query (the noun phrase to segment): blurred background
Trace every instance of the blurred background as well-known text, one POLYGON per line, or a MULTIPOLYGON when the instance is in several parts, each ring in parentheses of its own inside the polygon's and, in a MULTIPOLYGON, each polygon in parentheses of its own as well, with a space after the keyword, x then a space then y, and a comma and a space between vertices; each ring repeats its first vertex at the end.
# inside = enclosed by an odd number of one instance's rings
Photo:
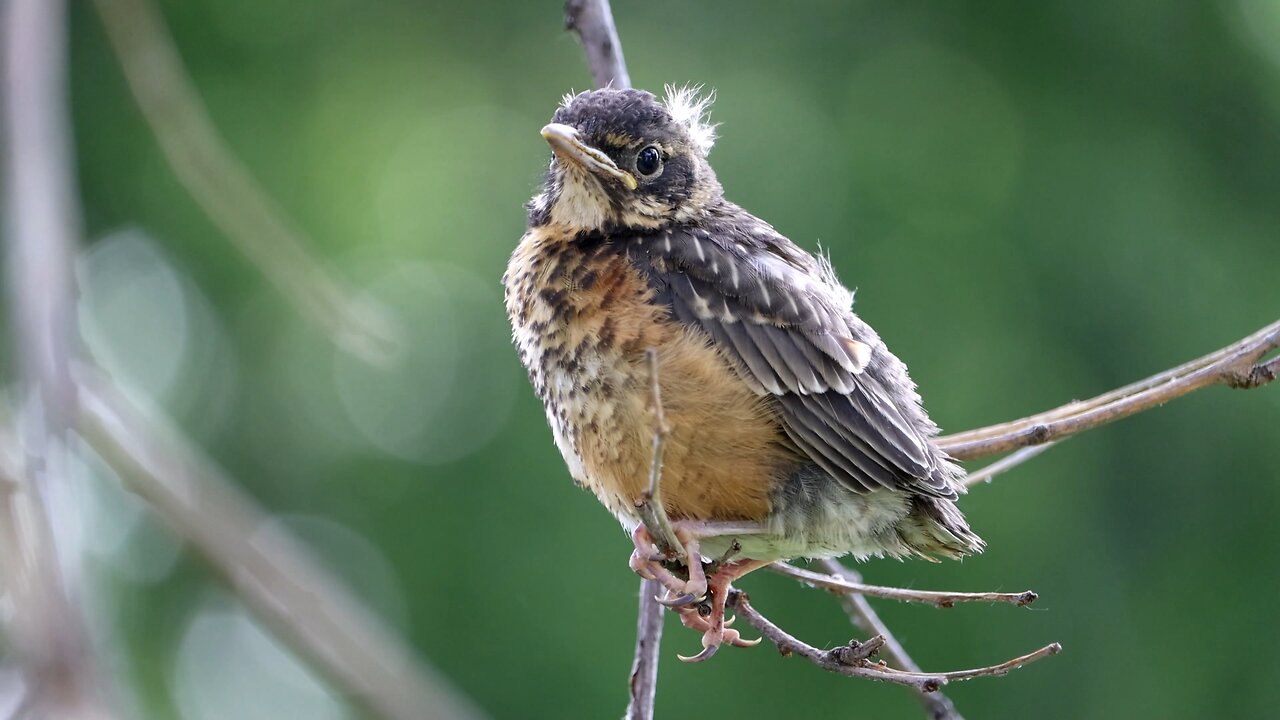
MULTIPOLYGON (((406 337, 387 362, 371 365, 336 348, 233 249, 184 191, 139 113, 91 4, 71 3, 71 91, 87 243, 78 266, 79 329, 89 354, 122 384, 165 409, 187 433, 435 667, 493 718, 619 717, 623 710, 634 635, 636 579, 627 566, 629 542, 595 499, 572 484, 509 342, 498 282, 549 154, 538 133, 564 92, 591 84, 577 39, 563 31, 561 3, 231 0, 165 0, 159 4, 213 119, 231 147, 309 239, 311 250, 397 317, 406 337)), ((826 247, 864 316, 911 367, 935 419, 949 432, 1006 420, 1102 392, 1223 346, 1276 319, 1280 300, 1280 6, 1274 0, 1002 3, 816 2, 790 9, 764 0, 615 2, 614 10, 634 85, 698 82, 716 90, 721 139, 710 157, 729 196, 808 249, 826 247)), ((1032 608, 876 606, 926 670, 991 664, 1057 640, 1065 652, 1010 676, 950 686, 947 693, 970 718, 1267 717, 1280 679, 1273 612, 1280 589, 1280 387, 1245 394, 1214 388, 1075 439, 971 494, 961 504, 989 551, 964 563, 872 562, 860 567, 869 582, 929 589, 1039 591, 1032 608)), ((140 718, 360 718, 362 711, 289 652, 97 462, 84 466, 86 606, 106 663, 140 718)), ((920 716, 907 691, 829 675, 763 647, 723 652, 707 665, 683 666, 673 655, 698 649, 698 637, 669 619, 658 688, 658 717, 920 716)), ((855 635, 835 601, 783 578, 759 573, 741 583, 762 611, 812 645, 833 646, 855 635)))

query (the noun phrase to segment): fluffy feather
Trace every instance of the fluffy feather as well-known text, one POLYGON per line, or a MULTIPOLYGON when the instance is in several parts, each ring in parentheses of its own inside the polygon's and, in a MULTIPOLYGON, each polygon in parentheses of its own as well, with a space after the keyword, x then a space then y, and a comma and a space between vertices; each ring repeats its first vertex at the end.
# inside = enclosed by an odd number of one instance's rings
POLYGON ((709 153, 716 140, 716 124, 709 123, 709 110, 715 99, 714 91, 701 95, 702 86, 678 86, 667 84, 665 88, 663 104, 676 122, 686 126, 690 136, 704 157, 709 153))

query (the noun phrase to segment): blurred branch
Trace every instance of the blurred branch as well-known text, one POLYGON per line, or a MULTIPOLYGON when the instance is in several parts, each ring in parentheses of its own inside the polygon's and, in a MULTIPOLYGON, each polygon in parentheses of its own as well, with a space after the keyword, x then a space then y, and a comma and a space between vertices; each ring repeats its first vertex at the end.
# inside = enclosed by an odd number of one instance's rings
POLYGON ((1002 676, 1014 669, 1061 651, 1059 643, 1050 644, 1036 651, 992 666, 940 673, 923 673, 893 668, 882 661, 877 663, 870 660, 888 641, 880 634, 864 642, 854 641, 829 651, 820 650, 795 638, 770 621, 752 607, 745 592, 734 590, 729 601, 741 616, 774 644, 784 656, 799 655, 825 670, 847 676, 892 683, 913 688, 918 692, 931 693, 950 682, 976 678, 1002 676))
POLYGON ((239 597, 287 643, 349 695, 382 718, 401 720, 428 718, 479 718, 483 714, 423 664, 321 567, 286 534, 265 532, 268 517, 217 467, 169 425, 136 411, 110 384, 85 367, 75 369, 81 403, 77 426, 87 441, 121 477, 129 489, 144 498, 177 535, 192 545, 223 577, 239 597))
POLYGON ((1280 347, 1280 320, 1235 343, 1198 359, 1086 401, 1069 403, 1058 408, 1018 420, 950 435, 938 439, 938 446, 959 460, 968 460, 1055 441, 1134 414, 1177 398, 1204 387, 1220 384, 1239 389, 1252 389, 1273 381, 1280 372, 1280 357, 1263 363, 1265 357, 1280 347))
POLYGON ((15 436, 4 437, 4 458, 0 462, 0 586, 3 590, 5 632, 23 669, 23 713, 14 717, 47 717, 74 720, 105 719, 111 716, 84 621, 69 600, 47 511, 33 482, 17 469, 14 455, 23 453, 15 436))
POLYGON ((5 205, 11 350, 17 354, 19 427, 16 437, 6 438, 0 487, 0 578, 5 590, 0 614, 24 672, 24 708, 32 717, 107 718, 111 715, 84 620, 71 598, 79 578, 78 561, 70 560, 63 566, 58 549, 78 523, 67 486, 66 423, 73 396, 68 367, 68 351, 73 335, 72 263, 80 230, 66 95, 67 6, 60 0, 10 0, 3 7, 4 82, 3 86, 5 205))
POLYGON ((565 28, 577 34, 583 46, 592 73, 594 86, 598 88, 611 87, 622 89, 630 88, 631 84, 610 6, 609 0, 567 0, 565 4, 565 28))
MULTIPOLYGON (((921 673, 921 668, 909 655, 863 595, 855 593, 840 594, 840 601, 854 626, 871 637, 879 636, 885 640, 879 652, 892 664, 908 672, 921 673)), ((964 720, 950 699, 940 692, 925 692, 916 688, 915 693, 930 720, 964 720)), ((860 583, 862 579, 860 574, 834 559, 824 559, 816 562, 829 574, 851 583, 860 583)))
POLYGON ((926 591, 865 584, 834 575, 816 573, 782 562, 777 562, 768 567, 775 572, 797 580, 811 587, 823 589, 838 595, 858 595, 933 605, 937 608, 950 608, 960 602, 1006 603, 1021 606, 1029 605, 1039 597, 1035 592, 1006 593, 986 592, 978 593, 926 591))
POLYGON ((94 0, 136 102, 179 180, 208 216, 252 264, 270 280, 299 313, 324 330, 334 343, 370 362, 382 362, 395 351, 400 335, 387 309, 358 294, 308 251, 308 243, 225 144, 210 118, 183 65, 179 54, 159 12, 149 0, 94 0))

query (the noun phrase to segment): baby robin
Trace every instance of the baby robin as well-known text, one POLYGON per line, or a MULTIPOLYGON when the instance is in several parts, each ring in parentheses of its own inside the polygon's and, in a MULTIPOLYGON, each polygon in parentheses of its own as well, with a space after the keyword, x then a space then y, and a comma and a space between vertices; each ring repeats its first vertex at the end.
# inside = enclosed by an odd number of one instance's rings
POLYGON ((840 283, 828 261, 804 251, 767 224, 726 199, 707 158, 716 134, 706 119, 708 102, 689 90, 668 88, 664 100, 640 90, 601 89, 566 97, 542 133, 553 153, 544 185, 528 205, 528 227, 502 278, 515 346, 546 412, 558 446, 576 483, 590 489, 633 537, 632 567, 642 576, 661 580, 685 624, 703 632, 703 651, 689 660, 706 660, 724 643, 749 645, 724 624, 724 606, 731 581, 772 562, 795 557, 964 556, 984 547, 955 505, 964 473, 930 440, 939 430, 925 413, 905 366, 852 310, 852 293, 840 283), (687 580, 665 568, 636 512, 648 477, 653 427, 646 351, 656 351, 663 408, 670 428, 661 475, 663 504, 690 559, 687 580), (729 555, 708 579, 701 561, 729 555))

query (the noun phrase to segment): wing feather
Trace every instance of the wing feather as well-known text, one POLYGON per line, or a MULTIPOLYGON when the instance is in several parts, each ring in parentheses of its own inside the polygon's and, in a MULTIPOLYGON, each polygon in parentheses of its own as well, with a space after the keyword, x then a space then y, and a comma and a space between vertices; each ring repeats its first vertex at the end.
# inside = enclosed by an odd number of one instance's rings
POLYGON ((829 268, 744 212, 726 227, 668 231, 656 236, 638 236, 626 245, 632 261, 646 274, 659 302, 667 302, 675 320, 700 329, 737 364, 740 374, 758 393, 776 396, 783 430, 796 446, 822 468, 853 491, 864 492, 879 488, 901 488, 939 497, 955 498, 957 470, 929 439, 937 431, 924 412, 902 364, 884 346, 874 332, 851 312, 849 293, 836 282, 829 268))

